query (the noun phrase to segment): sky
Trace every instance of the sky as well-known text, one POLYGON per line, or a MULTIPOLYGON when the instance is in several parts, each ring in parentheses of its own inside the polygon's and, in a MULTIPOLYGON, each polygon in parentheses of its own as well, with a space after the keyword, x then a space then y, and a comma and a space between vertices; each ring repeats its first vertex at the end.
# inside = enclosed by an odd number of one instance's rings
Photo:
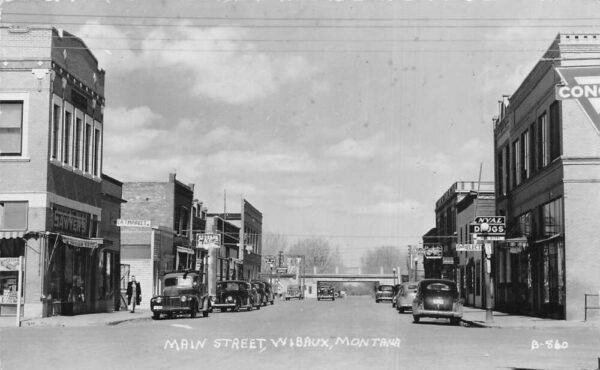
POLYGON ((195 196, 212 212, 238 212, 243 197, 263 213, 263 231, 286 236, 291 241, 304 238, 324 238, 341 250, 347 265, 357 267, 364 252, 377 246, 395 246, 402 249, 420 243, 422 235, 435 226, 435 202, 455 181, 477 181, 480 175, 483 181, 493 181, 493 117, 498 114, 498 99, 513 94, 559 32, 592 32, 600 30, 600 1, 596 0, 423 0, 332 0, 312 1, 290 0, 90 0, 0 0, 3 23, 53 25, 80 37, 97 57, 100 67, 106 70, 103 172, 121 181, 168 181, 168 173, 176 173, 178 181, 195 184, 195 196))

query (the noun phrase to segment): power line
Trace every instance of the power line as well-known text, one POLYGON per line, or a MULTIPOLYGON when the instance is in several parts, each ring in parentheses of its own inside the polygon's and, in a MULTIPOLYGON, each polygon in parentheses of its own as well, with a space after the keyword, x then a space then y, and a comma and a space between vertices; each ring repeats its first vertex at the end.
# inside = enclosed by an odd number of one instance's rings
MULTIPOLYGON (((420 24, 410 25, 400 25, 394 24, 382 25, 380 24, 366 25, 312 24, 281 24, 277 25, 255 24, 223 24, 219 23, 215 24, 175 24, 153 23, 136 24, 128 23, 105 23, 107 24, 80 22, 62 22, 53 22, 62 25, 71 25, 97 27, 109 26, 130 27, 162 27, 185 28, 224 27, 230 28, 277 29, 287 29, 291 28, 302 29, 310 28, 315 29, 406 29, 410 28, 427 29, 478 29, 517 28, 539 29, 546 28, 586 28, 599 27, 599 24, 565 24, 555 25, 551 24, 547 25, 509 25, 503 24, 493 25, 489 24, 477 25, 424 25, 420 24)), ((20 24, 31 24, 31 21, 11 21, 5 23, 20 24)))
POLYGON ((414 21, 423 22, 434 21, 487 22, 491 21, 506 22, 534 21, 539 22, 554 21, 597 21, 598 17, 554 17, 550 18, 534 17, 509 18, 505 17, 479 17, 475 18, 467 17, 458 17, 454 18, 446 17, 344 17, 252 17, 226 16, 154 16, 122 15, 107 15, 76 13, 66 14, 33 13, 17 12, 4 12, 5 15, 26 16, 42 16, 73 17, 96 18, 121 19, 141 19, 187 20, 218 20, 241 21, 326 21, 330 22, 361 21, 377 22, 386 21, 414 21))

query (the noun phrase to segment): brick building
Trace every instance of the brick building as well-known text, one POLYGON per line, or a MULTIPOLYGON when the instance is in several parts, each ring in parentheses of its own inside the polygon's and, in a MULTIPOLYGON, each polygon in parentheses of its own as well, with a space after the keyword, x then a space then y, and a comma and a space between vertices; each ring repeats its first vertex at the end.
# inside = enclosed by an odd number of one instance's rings
POLYGON ((584 294, 597 293, 600 288, 600 263, 598 259, 594 231, 598 229, 600 182, 600 111, 596 103, 598 82, 600 78, 600 34, 558 34, 547 51, 513 94, 501 102, 499 115, 494 121, 494 138, 496 189, 496 205, 499 214, 507 216, 507 241, 495 244, 496 307, 506 311, 571 320, 584 318, 584 294))
MULTIPOLYGON (((16 27, 0 25, 0 176, 0 258, 23 256, 25 260, 24 293, 24 317, 34 317, 113 310, 112 276, 118 274, 119 256, 119 237, 103 226, 104 206, 116 207, 118 202, 111 201, 102 193, 118 196, 120 186, 117 180, 102 177, 103 115, 105 72, 98 67, 97 60, 82 41, 74 35, 46 26, 16 27)), ((0 272, 3 290, 10 289, 11 277, 7 278, 0 272)), ((0 306, 0 313, 11 309, 10 304, 0 306)))
POLYGON ((123 187, 123 198, 127 201, 122 208, 122 220, 142 220, 148 223, 134 226, 121 226, 122 250, 121 263, 125 266, 122 278, 125 284, 131 275, 135 275, 141 286, 144 296, 148 297, 161 291, 160 278, 168 271, 195 267, 196 253, 194 236, 198 233, 204 232, 206 219, 201 203, 193 199, 194 184, 187 185, 177 180, 175 174, 169 174, 168 182, 124 182, 123 187))

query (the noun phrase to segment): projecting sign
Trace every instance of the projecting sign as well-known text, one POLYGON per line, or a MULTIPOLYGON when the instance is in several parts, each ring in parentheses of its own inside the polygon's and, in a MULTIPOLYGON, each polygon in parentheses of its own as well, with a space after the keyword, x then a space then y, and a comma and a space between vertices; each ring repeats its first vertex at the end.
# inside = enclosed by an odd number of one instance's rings
POLYGON ((477 252, 481 251, 481 244, 456 244, 456 251, 473 251, 477 252))
POLYGON ((557 72, 562 80, 563 84, 557 85, 555 89, 555 98, 558 100, 566 100, 575 99, 579 105, 588 117, 598 133, 600 133, 600 67, 595 66, 593 67, 560 67, 556 68, 557 72))
POLYGON ((480 216, 476 217, 474 222, 478 224, 486 223, 490 225, 503 225, 506 223, 505 220, 505 216, 480 216))
POLYGON ((211 233, 201 233, 203 234, 198 234, 197 239, 197 246, 203 248, 209 249, 210 248, 219 248, 220 246, 220 236, 219 234, 211 233))
MULTIPOLYGON (((505 225, 494 225, 490 224, 489 229, 485 234, 490 236, 503 236, 505 233, 505 225)), ((479 224, 470 224, 469 227, 469 233, 474 234, 484 234, 481 230, 481 225, 479 224)))
POLYGON ((425 258, 432 259, 441 259, 443 254, 442 247, 441 245, 432 245, 430 246, 424 246, 424 254, 425 258))

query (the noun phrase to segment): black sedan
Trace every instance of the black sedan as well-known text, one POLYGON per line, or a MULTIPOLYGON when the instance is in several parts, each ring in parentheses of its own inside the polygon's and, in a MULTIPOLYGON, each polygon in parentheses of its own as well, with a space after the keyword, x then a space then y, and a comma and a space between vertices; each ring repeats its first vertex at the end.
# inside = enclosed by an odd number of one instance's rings
POLYGON ((233 311, 238 311, 244 308, 250 311, 254 307, 260 309, 261 302, 256 290, 248 282, 242 281, 233 280, 218 282, 217 285, 216 296, 211 297, 211 308, 216 308, 222 311, 230 310, 233 311))
POLYGON ((436 279, 424 279, 419 282, 415 299, 413 300, 412 307, 414 322, 418 322, 422 317, 439 318, 448 318, 452 324, 456 325, 460 323, 462 316, 462 302, 459 298, 457 287, 455 282, 450 280, 436 279))

